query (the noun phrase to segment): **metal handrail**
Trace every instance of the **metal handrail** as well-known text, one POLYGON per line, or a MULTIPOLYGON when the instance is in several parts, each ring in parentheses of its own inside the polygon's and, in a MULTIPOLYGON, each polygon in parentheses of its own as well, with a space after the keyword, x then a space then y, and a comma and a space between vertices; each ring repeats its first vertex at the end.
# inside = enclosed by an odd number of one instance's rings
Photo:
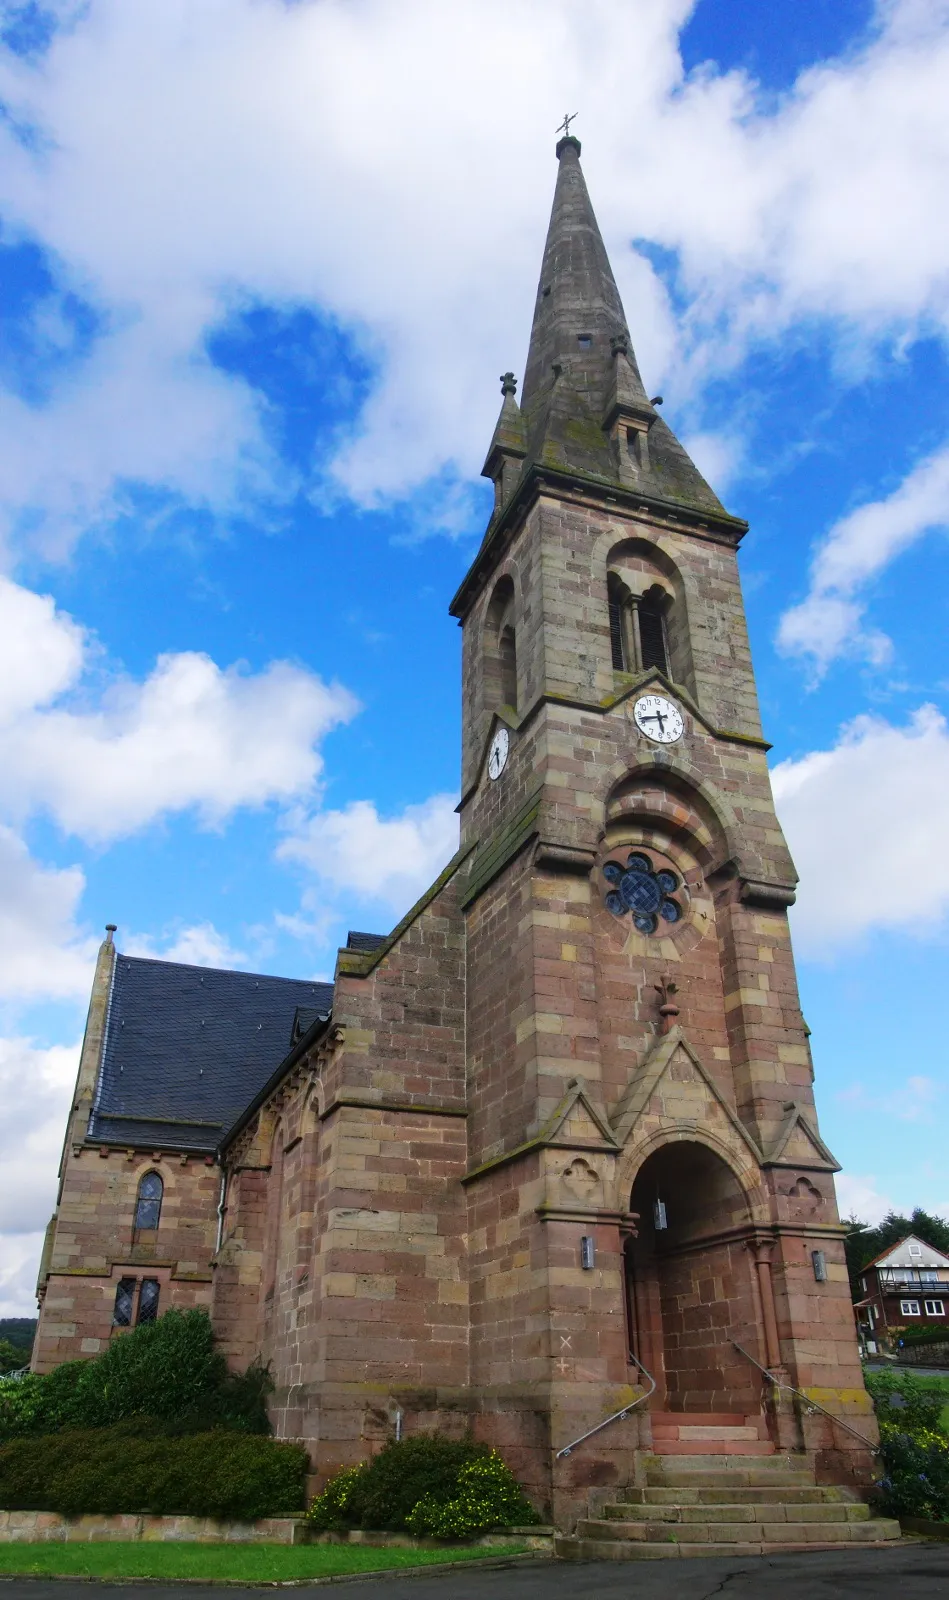
POLYGON ((798 1396, 803 1400, 807 1411, 819 1411, 837 1425, 849 1432, 875 1454, 879 1453, 879 1445, 873 1443, 836 1414, 830 1411, 807 1395, 805 1391, 783 1381, 769 1369, 765 1367, 736 1341, 732 1340, 733 1347, 743 1355, 765 1376, 779 1389, 783 1389, 798 1396))
POLYGON ((556 1453, 555 1459, 560 1459, 569 1455, 578 1446, 614 1422, 625 1419, 635 1408, 651 1397, 657 1386, 656 1380, 630 1351, 629 1359, 649 1381, 651 1387, 640 1396, 621 1410, 609 1416, 556 1453))

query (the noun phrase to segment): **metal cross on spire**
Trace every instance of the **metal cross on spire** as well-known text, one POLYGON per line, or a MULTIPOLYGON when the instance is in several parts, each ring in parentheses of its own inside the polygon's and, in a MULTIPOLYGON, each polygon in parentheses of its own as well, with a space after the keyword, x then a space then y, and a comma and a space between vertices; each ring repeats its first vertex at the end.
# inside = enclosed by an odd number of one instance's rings
POLYGON ((558 133, 563 133, 565 137, 570 137, 570 123, 577 118, 577 113, 565 114, 563 121, 556 131, 558 133))

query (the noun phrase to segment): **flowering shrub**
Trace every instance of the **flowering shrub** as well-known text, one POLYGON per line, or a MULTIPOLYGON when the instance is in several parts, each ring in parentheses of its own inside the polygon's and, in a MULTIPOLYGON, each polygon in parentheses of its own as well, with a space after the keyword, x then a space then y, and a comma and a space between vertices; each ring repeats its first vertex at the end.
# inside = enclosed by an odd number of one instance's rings
POLYGON ((354 1466, 340 1469, 329 1481, 324 1489, 311 1503, 307 1512, 307 1520, 321 1531, 339 1531, 351 1525, 349 1518, 354 1498, 368 1468, 367 1462, 354 1466))
POLYGON ((424 1496, 407 1516, 406 1525, 411 1533, 449 1539, 464 1539, 492 1528, 532 1523, 538 1520, 533 1508, 524 1496, 513 1474, 496 1452, 492 1451, 488 1457, 468 1463, 458 1471, 455 1495, 443 1503, 431 1496, 424 1496))
POLYGON ((470 1440, 454 1441, 434 1436, 422 1435, 386 1445, 370 1462, 339 1470, 309 1507, 308 1520, 323 1531, 358 1527, 412 1532, 446 1538, 464 1538, 485 1528, 537 1522, 536 1513, 523 1495, 512 1473, 497 1453, 470 1440))
POLYGON ((949 1522, 949 1440, 939 1421, 945 1396, 926 1388, 924 1381, 904 1372, 885 1371, 866 1375, 867 1388, 873 1398, 880 1427, 880 1458, 883 1474, 875 1493, 878 1509, 885 1515, 949 1522))
POLYGON ((949 1521, 949 1439, 941 1430, 920 1429, 911 1434, 890 1423, 882 1422, 880 1429, 884 1476, 876 1491, 879 1508, 885 1515, 920 1518, 935 1521, 949 1521))

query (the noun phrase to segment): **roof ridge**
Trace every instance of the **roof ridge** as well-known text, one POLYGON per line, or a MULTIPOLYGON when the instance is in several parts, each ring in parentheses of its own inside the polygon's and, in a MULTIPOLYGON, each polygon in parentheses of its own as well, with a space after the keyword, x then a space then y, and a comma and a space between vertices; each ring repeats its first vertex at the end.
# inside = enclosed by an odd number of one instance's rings
POLYGON ((176 961, 157 956, 140 956, 127 954, 116 950, 116 965, 120 961, 133 962, 139 965, 152 965, 202 973, 209 972, 230 976, 282 983, 332 987, 334 979, 330 978, 296 978, 278 974, 266 973, 231 967, 218 967, 203 963, 192 963, 176 961))

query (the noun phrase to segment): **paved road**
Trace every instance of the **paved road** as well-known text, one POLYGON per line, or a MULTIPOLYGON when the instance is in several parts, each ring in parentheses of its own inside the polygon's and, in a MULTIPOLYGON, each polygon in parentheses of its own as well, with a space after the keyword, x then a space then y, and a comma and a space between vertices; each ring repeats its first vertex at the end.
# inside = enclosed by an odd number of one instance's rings
MULTIPOLYGON (((338 1587, 339 1600, 710 1600, 721 1595, 726 1600, 895 1600, 945 1600, 949 1592, 949 1542, 920 1542, 894 1550, 864 1551, 851 1547, 845 1551, 744 1559, 719 1558, 623 1563, 534 1563, 506 1569, 480 1570, 461 1566, 451 1573, 420 1572, 348 1581, 338 1587)), ((223 1600, 221 1587, 9 1578, 0 1580, 0 1600, 92 1600, 92 1592, 104 1590, 101 1600, 223 1600)), ((274 1600, 274 1587, 238 1588, 239 1600, 274 1600)))

